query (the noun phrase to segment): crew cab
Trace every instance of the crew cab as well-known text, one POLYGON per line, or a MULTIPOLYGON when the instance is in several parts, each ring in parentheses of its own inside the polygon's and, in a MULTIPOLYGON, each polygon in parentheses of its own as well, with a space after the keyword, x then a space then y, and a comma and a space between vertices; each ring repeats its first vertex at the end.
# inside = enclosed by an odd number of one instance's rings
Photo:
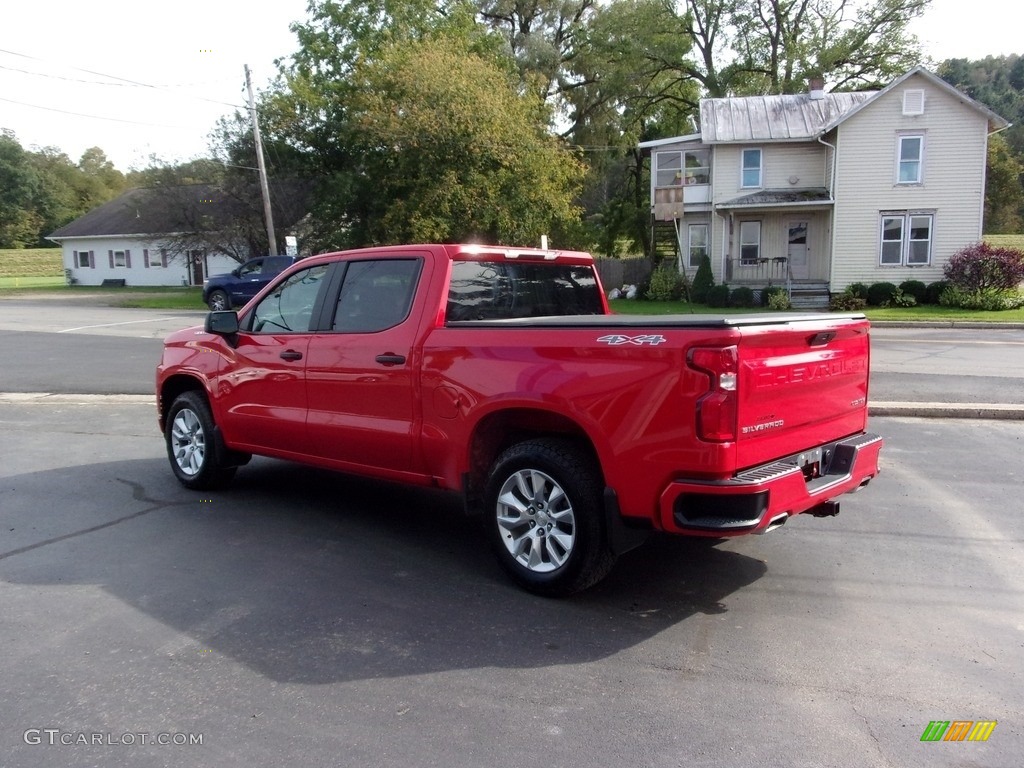
POLYGON ((218 311, 242 306, 251 299, 275 277, 296 261, 291 256, 268 256, 249 260, 229 273, 214 275, 204 281, 202 296, 203 301, 211 310, 218 311))
POLYGON ((189 489, 223 487, 254 453, 387 480, 458 491, 471 511, 485 514, 486 532, 502 566, 520 586, 541 594, 566 596, 605 577, 619 554, 641 543, 651 531, 702 537, 728 537, 774 530, 796 514, 835 515, 840 495, 859 489, 876 476, 882 439, 866 431, 870 326, 862 314, 794 314, 638 316, 611 315, 591 256, 581 252, 460 245, 406 245, 324 254, 294 264, 238 312, 211 311, 204 326, 169 335, 156 374, 158 417, 173 474, 189 489))

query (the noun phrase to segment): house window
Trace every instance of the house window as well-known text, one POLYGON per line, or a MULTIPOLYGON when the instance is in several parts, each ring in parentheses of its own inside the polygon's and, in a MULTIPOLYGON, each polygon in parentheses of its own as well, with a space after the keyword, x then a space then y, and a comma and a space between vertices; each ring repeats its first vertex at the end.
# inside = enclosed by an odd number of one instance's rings
POLYGON ((706 149, 700 149, 698 150, 689 150, 684 153, 684 183, 689 184, 710 184, 710 150, 706 149))
POLYGON ((147 262, 149 267, 163 267, 163 260, 161 252, 156 249, 149 249, 147 252, 147 262))
POLYGON ((914 136, 899 136, 898 179, 898 184, 920 184, 922 180, 923 154, 923 136, 918 135, 914 136))
POLYGON ((666 187, 684 184, 710 184, 710 150, 705 148, 685 151, 668 151, 658 152, 655 156, 655 167, 656 187, 666 187))
POLYGON ((762 149, 745 149, 742 153, 742 163, 741 186, 744 188, 760 188, 762 185, 762 149))
POLYGON ((880 264, 884 266, 923 266, 931 263, 931 248, 933 233, 933 213, 888 212, 881 215, 881 231, 880 264))
POLYGON ((91 251, 76 251, 76 266, 80 268, 88 268, 91 266, 90 257, 91 251))
POLYGON ((742 266, 753 266, 757 265, 760 258, 761 232, 761 221, 745 221, 740 224, 740 262, 742 266))
POLYGON ((688 260, 688 266, 692 268, 696 268, 700 266, 702 258, 709 255, 708 230, 708 224, 691 224, 688 228, 689 251, 688 260))
POLYGON ((114 251, 113 258, 114 263, 113 266, 116 267, 126 267, 126 256, 124 251, 114 251))
POLYGON ((678 151, 665 151, 656 153, 656 187, 667 187, 682 184, 682 153, 678 151))

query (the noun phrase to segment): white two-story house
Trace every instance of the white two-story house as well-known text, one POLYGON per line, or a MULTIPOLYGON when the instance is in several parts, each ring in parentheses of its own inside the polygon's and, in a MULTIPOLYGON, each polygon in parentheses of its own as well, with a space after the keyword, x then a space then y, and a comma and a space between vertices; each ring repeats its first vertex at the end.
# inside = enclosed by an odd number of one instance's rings
POLYGON ((710 258, 716 282, 760 288, 777 284, 790 289, 797 306, 820 306, 851 283, 900 282, 913 279, 929 283, 943 278, 943 264, 958 250, 982 238, 987 137, 1008 127, 1007 121, 920 66, 877 92, 827 93, 815 82, 807 94, 705 99, 700 104, 700 133, 640 143, 651 155, 651 209, 655 232, 671 233, 679 263, 691 277, 705 254, 710 258))

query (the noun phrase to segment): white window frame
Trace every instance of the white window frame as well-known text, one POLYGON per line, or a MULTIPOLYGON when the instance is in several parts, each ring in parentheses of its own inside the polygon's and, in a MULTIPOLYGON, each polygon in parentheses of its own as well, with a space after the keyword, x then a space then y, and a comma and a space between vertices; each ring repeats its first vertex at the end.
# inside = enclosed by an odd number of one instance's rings
POLYGON ((113 250, 114 268, 127 268, 127 262, 126 251, 122 250, 113 250))
POLYGON ((710 148, 702 147, 688 150, 665 150, 655 153, 654 170, 655 188, 662 188, 688 184, 710 184, 710 148))
POLYGON ((908 267, 929 266, 932 262, 932 248, 934 241, 935 215, 933 211, 882 211, 880 215, 879 246, 879 267, 908 267), (892 238, 886 239, 886 223, 891 222, 899 222, 899 239, 892 238), (926 228, 927 236, 923 238, 914 236, 926 228), (924 244, 924 256, 920 255, 920 244, 924 244), (890 246, 886 255, 886 244, 890 246), (894 253, 898 255, 898 259, 893 258, 894 253))
POLYGON ((740 259, 739 263, 741 267, 755 267, 760 263, 761 253, 761 244, 762 222, 759 220, 740 221, 739 252, 740 259), (744 247, 752 247, 756 248, 756 254, 749 258, 744 256, 744 247), (750 236, 752 232, 754 236, 750 236))
POLYGON ((688 267, 693 268, 699 268, 703 256, 710 256, 709 225, 705 223, 688 225, 688 254, 687 259, 688 267), (695 233, 702 231, 703 231, 703 243, 695 244, 695 233))
POLYGON ((763 149, 754 147, 741 150, 741 171, 740 186, 745 189, 762 188, 763 184, 763 149), (757 165, 747 165, 747 154, 757 152, 757 165), (749 179, 755 183, 748 183, 748 173, 756 173, 756 181, 749 179))
POLYGON ((77 251, 76 268, 91 268, 91 251, 77 251))
POLYGON ((656 168, 654 169, 655 187, 662 188, 680 185, 683 181, 683 153, 679 150, 664 150, 655 153, 655 162, 656 168), (666 172, 672 175, 668 177, 664 176, 666 172))
POLYGON ((921 133, 898 135, 896 165, 896 185, 919 185, 923 183, 923 175, 925 144, 925 136, 921 133), (905 143, 915 141, 919 142, 918 158, 905 158, 905 143), (914 178, 904 179, 904 167, 910 168, 916 163, 916 173, 914 178))
POLYGON ((683 151, 683 171, 685 184, 710 184, 711 151, 708 147, 683 151))
POLYGON ((152 248, 148 249, 147 262, 149 267, 163 267, 163 256, 159 249, 152 248))

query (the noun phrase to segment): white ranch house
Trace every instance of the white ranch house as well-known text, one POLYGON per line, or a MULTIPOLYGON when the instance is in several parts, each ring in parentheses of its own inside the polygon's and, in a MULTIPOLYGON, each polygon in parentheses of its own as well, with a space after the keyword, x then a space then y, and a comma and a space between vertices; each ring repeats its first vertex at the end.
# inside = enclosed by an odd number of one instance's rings
MULTIPOLYGON (((61 245, 65 274, 70 282, 85 285, 101 285, 106 281, 122 281, 129 286, 199 286, 208 275, 230 272, 239 265, 239 260, 203 244, 215 244, 235 253, 242 259, 265 254, 253 251, 239 222, 254 223, 262 238, 263 228, 257 188, 253 194, 255 203, 243 195, 226 193, 215 185, 198 184, 130 190, 53 232, 47 237, 61 245), (259 211, 254 218, 251 209, 255 205, 259 211)), ((303 214, 308 184, 284 182, 272 187, 278 231, 282 233, 295 226, 303 214)))
POLYGON ((65 272, 70 282, 85 285, 100 285, 107 281, 121 281, 130 286, 166 286, 201 285, 207 275, 232 271, 239 262, 228 256, 207 253, 205 249, 192 249, 184 253, 173 246, 177 233, 184 230, 189 212, 169 211, 167 201, 174 200, 177 205, 183 196, 198 208, 213 197, 209 184, 185 188, 189 194, 167 196, 152 189, 133 189, 60 228, 47 237, 61 245, 65 272))
POLYGON ((942 279, 945 261, 958 250, 982 238, 987 138, 1010 124, 924 68, 918 66, 878 92, 825 93, 818 82, 807 94, 701 100, 700 133, 640 143, 651 155, 651 208, 655 246, 667 236, 682 267, 692 276, 703 255, 709 255, 716 281, 759 288, 776 284, 790 288, 796 306, 827 305, 828 296, 855 282, 920 280, 926 283, 942 279))

